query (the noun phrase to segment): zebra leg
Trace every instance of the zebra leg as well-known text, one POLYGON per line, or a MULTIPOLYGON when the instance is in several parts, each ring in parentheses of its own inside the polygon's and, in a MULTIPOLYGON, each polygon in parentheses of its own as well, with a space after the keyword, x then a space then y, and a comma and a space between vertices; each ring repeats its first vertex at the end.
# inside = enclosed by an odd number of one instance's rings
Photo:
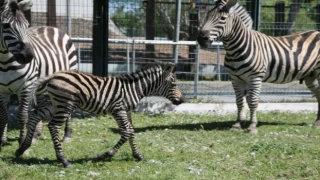
POLYGON ((132 115, 131 111, 128 111, 127 113, 127 117, 131 125, 132 131, 132 133, 133 131, 132 136, 129 137, 129 143, 132 151, 133 157, 140 161, 143 160, 141 161, 145 161, 145 159, 140 153, 138 150, 137 146, 135 142, 134 131, 134 129, 132 121, 132 115))
POLYGON ((247 88, 247 84, 244 82, 232 80, 232 84, 236 95, 236 99, 237 109, 238 110, 236 123, 232 125, 232 127, 230 130, 234 131, 241 130, 241 123, 246 121, 246 111, 245 107, 246 101, 247 88))
POLYGON ((43 122, 40 120, 37 124, 34 132, 32 140, 32 144, 36 144, 37 140, 38 140, 39 136, 41 136, 43 129, 43 122))
POLYGON ((48 126, 52 139, 54 146, 54 148, 56 152, 56 156, 59 161, 63 164, 65 168, 71 167, 71 164, 67 159, 64 154, 59 138, 59 134, 61 127, 68 119, 71 115, 71 113, 76 107, 71 104, 66 104, 68 105, 59 105, 59 107, 56 111, 52 119, 49 123, 48 126))
POLYGON ((2 94, 0 94, 0 133, 1 139, 0 144, 0 148, 7 143, 7 128, 9 116, 8 115, 8 103, 10 95, 8 98, 6 95, 2 94))
MULTIPOLYGON (((48 99, 45 95, 41 94, 39 94, 36 99, 37 103, 37 107, 35 108, 41 107, 39 108, 43 107, 46 107, 51 105, 48 100, 48 99)), ((42 119, 41 122, 40 120, 36 126, 36 129, 35 129, 32 141, 32 143, 36 143, 38 139, 41 135, 43 131, 43 124, 42 119)))
POLYGON ((21 156, 31 145, 33 141, 33 139, 37 124, 39 124, 39 123, 43 117, 35 110, 30 113, 30 118, 27 125, 28 125, 28 129, 26 137, 22 144, 20 146, 18 150, 16 150, 15 155, 17 158, 21 156))
POLYGON ((318 111, 317 118, 314 124, 316 126, 320 126, 320 88, 319 83, 320 79, 317 79, 316 74, 317 73, 313 72, 308 75, 309 76, 304 77, 305 83, 308 88, 317 99, 318 105, 318 111))
POLYGON ((129 138, 130 137, 132 137, 134 133, 130 122, 128 121, 127 116, 127 112, 123 110, 120 110, 112 112, 112 115, 116 121, 120 129, 121 138, 120 139, 114 147, 113 147, 108 151, 101 155, 97 155, 97 158, 100 159, 108 159, 114 156, 115 154, 120 148, 129 138))
POLYGON ((65 168, 71 167, 71 163, 69 162, 65 156, 63 151, 62 148, 59 138, 59 134, 61 127, 62 126, 64 122, 60 120, 62 119, 60 117, 59 119, 54 117, 49 123, 48 126, 52 139, 54 146, 54 148, 56 152, 56 156, 59 161, 63 164, 65 168))
POLYGON ((20 144, 24 141, 26 134, 27 129, 26 127, 28 119, 28 110, 31 97, 30 92, 24 91, 18 95, 19 97, 19 108, 17 116, 18 121, 19 119, 20 131, 19 144, 20 144))
POLYGON ((261 78, 257 77, 253 78, 251 78, 249 84, 248 100, 248 104, 250 111, 250 120, 251 124, 249 125, 248 132, 250 134, 257 134, 258 132, 257 125, 258 123, 256 115, 256 111, 258 107, 262 82, 261 78))
POLYGON ((71 122, 71 116, 69 116, 66 122, 64 132, 63 142, 67 142, 65 143, 71 142, 72 139, 71 138, 72 129, 71 122))

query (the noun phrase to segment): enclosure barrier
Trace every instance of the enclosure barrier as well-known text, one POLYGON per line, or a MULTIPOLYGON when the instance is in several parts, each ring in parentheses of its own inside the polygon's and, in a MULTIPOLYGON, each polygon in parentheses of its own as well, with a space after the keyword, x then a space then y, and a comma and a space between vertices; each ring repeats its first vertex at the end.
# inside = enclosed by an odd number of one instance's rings
MULTIPOLYGON (((185 72, 183 73, 194 74, 194 88, 192 93, 184 93, 187 95, 192 95, 196 98, 199 94, 203 94, 204 93, 199 93, 198 87, 199 81, 199 65, 200 67, 199 56, 200 56, 199 49, 200 47, 197 41, 181 41, 175 42, 167 40, 166 41, 162 40, 163 41, 153 40, 145 40, 123 39, 110 39, 109 38, 108 43, 121 44, 126 44, 126 63, 127 67, 126 72, 130 72, 130 59, 131 61, 132 70, 133 72, 136 68, 135 69, 136 61, 136 44, 153 45, 169 45, 176 46, 183 45, 192 46, 196 46, 194 54, 195 54, 195 61, 194 66, 195 64, 194 72, 185 72), (130 48, 132 53, 132 55, 130 58, 130 48), (130 45, 131 45, 131 49, 129 46, 130 45)), ((72 38, 73 43, 78 43, 77 51, 78 61, 78 69, 81 71, 86 71, 90 73, 92 73, 92 69, 88 71, 88 70, 81 69, 81 52, 80 43, 92 43, 92 38, 72 38)), ((217 71, 217 78, 220 82, 221 77, 220 76, 220 46, 222 46, 222 42, 213 42, 212 45, 217 47, 217 58, 218 62, 217 71)), ((172 59, 174 63, 179 63, 179 61, 178 56, 174 56, 172 59)), ((182 72, 177 72, 178 74, 182 72)))

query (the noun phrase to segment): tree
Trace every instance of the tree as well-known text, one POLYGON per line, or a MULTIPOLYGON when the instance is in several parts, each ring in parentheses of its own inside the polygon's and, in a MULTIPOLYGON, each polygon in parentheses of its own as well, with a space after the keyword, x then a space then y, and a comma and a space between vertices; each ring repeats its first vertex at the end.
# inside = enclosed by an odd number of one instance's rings
POLYGON ((286 25, 285 34, 291 34, 293 30, 296 20, 297 15, 299 12, 301 6, 303 2, 303 0, 292 0, 292 2, 290 6, 290 9, 288 15, 288 19, 286 25))

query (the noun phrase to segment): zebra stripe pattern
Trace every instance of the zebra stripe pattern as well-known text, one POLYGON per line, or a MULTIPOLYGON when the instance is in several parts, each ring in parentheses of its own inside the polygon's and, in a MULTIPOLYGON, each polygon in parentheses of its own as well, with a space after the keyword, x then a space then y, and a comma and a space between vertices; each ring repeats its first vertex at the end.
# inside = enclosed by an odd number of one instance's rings
MULTIPOLYGON (((225 66, 231 77, 236 96, 236 102, 238 110, 237 122, 233 125, 232 130, 237 130, 241 129, 241 121, 245 121, 245 110, 246 96, 248 96, 248 104, 250 111, 250 119, 251 123, 247 131, 253 134, 258 133, 256 112, 259 102, 259 98, 262 82, 279 83, 288 83, 297 80, 304 79, 306 84, 318 101, 320 108, 320 88, 318 83, 320 79, 319 73, 320 63, 319 65, 320 51, 320 32, 316 31, 308 31, 286 36, 278 37, 271 37, 264 34, 247 28, 239 17, 237 13, 234 13, 234 6, 237 0, 217 0, 215 8, 209 11, 204 24, 201 29, 197 40, 202 47, 206 47, 211 42, 221 39, 226 51, 225 66)), ((319 109, 315 125, 320 126, 320 109, 319 109)))
MULTIPOLYGON (((13 94, 17 94, 19 101, 19 108, 16 117, 19 121, 20 127, 20 133, 19 142, 22 142, 26 134, 26 125, 28 118, 28 112, 31 92, 30 90, 34 82, 40 77, 47 76, 55 72, 63 70, 76 69, 76 50, 71 40, 68 35, 56 28, 43 26, 41 27, 28 28, 29 25, 21 10, 26 10, 30 9, 32 2, 29 0, 25 0, 18 3, 14 0, 2 2, 1 7, 0 50, 0 134, 1 138, 0 147, 7 142, 6 129, 8 121, 8 109, 9 97, 13 94)), ((44 98, 38 97, 38 100, 43 100, 44 98)))
POLYGON ((105 115, 109 112, 116 121, 120 129, 121 138, 116 145, 102 155, 98 155, 99 160, 113 157, 120 147, 128 140, 132 150, 133 157, 139 160, 143 160, 142 155, 138 152, 134 138, 134 131, 131 118, 131 112, 143 97, 151 95, 160 95, 165 97, 170 100, 173 104, 178 105, 183 102, 183 97, 180 91, 177 87, 175 77, 173 73, 174 63, 156 63, 156 64, 143 68, 139 71, 114 77, 104 78, 85 73, 74 71, 67 71, 55 73, 54 75, 40 79, 35 86, 35 92, 38 89, 44 89, 49 96, 53 105, 52 106, 40 107, 30 115, 27 137, 21 146, 16 152, 17 157, 21 156, 26 149, 30 147, 33 133, 35 126, 41 118, 51 119, 48 125, 56 153, 57 158, 66 168, 71 165, 67 160, 63 152, 59 139, 59 129, 73 111, 77 108, 99 115, 105 115), (45 113, 48 117, 43 116, 45 113))

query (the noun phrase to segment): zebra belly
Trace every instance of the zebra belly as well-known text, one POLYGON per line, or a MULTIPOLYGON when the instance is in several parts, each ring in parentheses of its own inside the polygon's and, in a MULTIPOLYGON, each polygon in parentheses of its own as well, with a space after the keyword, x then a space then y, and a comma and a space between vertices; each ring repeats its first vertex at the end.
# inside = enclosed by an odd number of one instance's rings
POLYGON ((296 60, 296 62, 294 61, 289 61, 292 62, 288 65, 285 65, 273 67, 268 67, 265 75, 262 81, 265 82, 282 84, 283 83, 288 83, 290 82, 299 80, 311 73, 316 67, 316 58, 311 58, 311 59, 306 62, 306 63, 302 65, 302 59, 296 60))

